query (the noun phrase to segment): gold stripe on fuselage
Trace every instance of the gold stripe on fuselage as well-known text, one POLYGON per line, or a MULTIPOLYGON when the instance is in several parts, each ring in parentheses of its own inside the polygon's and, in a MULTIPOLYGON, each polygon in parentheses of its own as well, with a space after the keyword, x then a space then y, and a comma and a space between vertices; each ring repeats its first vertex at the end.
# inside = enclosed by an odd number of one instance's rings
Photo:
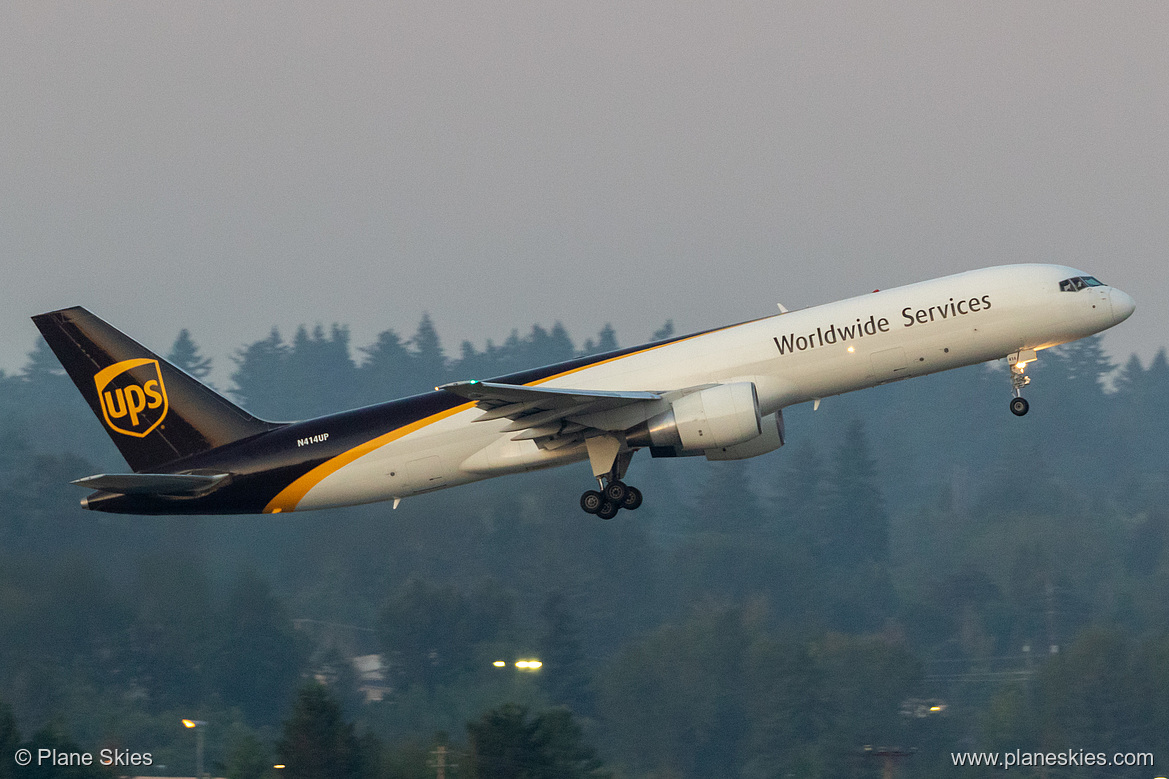
POLYGON ((473 407, 475 403, 465 403, 397 428, 354 447, 322 463, 296 479, 271 500, 264 509, 263 513, 277 513, 295 510, 298 504, 308 492, 325 478, 364 455, 384 445, 450 416, 473 407))
MULTIPOLYGON (((271 500, 264 509, 263 513, 278 513, 294 511, 307 493, 324 479, 362 456, 418 430, 475 406, 473 402, 459 405, 453 408, 428 416, 369 440, 322 463, 296 479, 271 500)), ((744 322, 698 333, 590 363, 526 383, 524 386, 535 386, 588 369, 717 332, 750 323, 744 322)))

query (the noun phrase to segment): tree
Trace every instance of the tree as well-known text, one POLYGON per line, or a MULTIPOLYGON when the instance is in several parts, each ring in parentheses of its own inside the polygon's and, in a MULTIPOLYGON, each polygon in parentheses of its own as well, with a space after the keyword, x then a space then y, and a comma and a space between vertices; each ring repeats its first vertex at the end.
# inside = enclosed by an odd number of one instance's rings
POLYGON ((476 779, 601 779, 609 776, 591 748, 584 744, 581 731, 567 710, 562 709, 545 712, 531 719, 527 708, 514 704, 506 704, 481 715, 480 719, 467 725, 472 764, 472 776, 476 779))
POLYGON ((666 771, 685 776, 737 776, 742 766, 744 738, 750 729, 747 702, 753 695, 746 669, 754 646, 765 638, 762 627, 763 613, 759 608, 743 609, 705 603, 694 609, 680 625, 664 625, 622 648, 600 679, 598 710, 621 757, 634 769, 666 771))
POLYGON ((827 714, 823 708, 824 676, 806 644, 765 638, 753 642, 747 653, 744 668, 750 693, 743 703, 749 724, 745 734, 745 776, 803 776, 811 773, 802 766, 811 760, 816 742, 827 729, 827 714))
POLYGON ((451 585, 435 585, 413 578, 394 593, 383 608, 379 619, 379 638, 403 686, 421 684, 431 691, 439 684, 449 682, 474 667, 476 645, 495 638, 509 625, 513 606, 511 596, 488 581, 469 598, 451 585))
POLYGON ((214 657, 216 685, 222 699, 231 705, 237 705, 257 723, 274 723, 282 710, 304 663, 304 653, 287 615, 265 580, 250 570, 239 575, 232 587, 219 623, 222 627, 222 636, 214 657))
POLYGON ((393 329, 380 332, 373 346, 363 347, 359 350, 365 357, 358 371, 359 403, 369 404, 391 400, 409 393, 414 386, 415 370, 410 354, 399 335, 393 329))
POLYGON ((820 452, 810 440, 799 444, 781 460, 782 470, 780 477, 779 498, 777 511, 785 536, 810 538, 810 529, 819 527, 825 519, 828 509, 828 475, 820 452))
POLYGON ((1161 348, 1154 357, 1146 373, 1148 391, 1163 399, 1169 398, 1169 357, 1165 348, 1161 348))
POLYGON ((436 329, 428 313, 424 313, 415 335, 410 339, 413 361, 416 367, 415 374, 420 382, 424 382, 429 389, 444 382, 447 375, 447 361, 436 329))
POLYGON ((742 460, 713 463, 707 470, 707 479, 704 491, 699 497, 696 523, 704 531, 737 534, 761 532, 766 526, 766 520, 762 514, 759 503, 748 476, 748 463, 742 460))
POLYGON ((349 333, 347 328, 334 324, 327 336, 322 325, 315 326, 311 333, 303 325, 299 328, 286 358, 282 386, 293 416, 299 418, 310 418, 351 408, 355 385, 355 367, 349 355, 349 333))
POLYGON ((548 347, 548 356, 555 362, 571 360, 576 355, 576 349, 565 327, 560 321, 556 321, 551 330, 548 347))
POLYGON ((273 327, 268 337, 239 350, 233 359, 238 367, 231 377, 236 386, 232 393, 237 396, 241 405, 253 413, 271 418, 289 417, 289 397, 284 388, 283 382, 289 351, 277 328, 273 327))
POLYGON ((672 319, 667 319, 663 326, 656 331, 651 336, 651 341, 658 341, 670 338, 675 333, 675 327, 672 319))
POLYGON ((889 518, 880 489, 876 469, 876 461, 869 446, 863 423, 856 419, 848 426, 844 439, 836 451, 825 542, 825 550, 829 564, 847 569, 861 563, 886 562, 889 557, 889 518))
POLYGON ((11 707, 4 703, 0 702, 0 757, 0 779, 15 779, 16 775, 15 763, 9 756, 14 755, 20 743, 19 733, 11 707))
POLYGON ((795 542, 787 547, 794 569, 804 575, 790 578, 794 601, 802 601, 804 617, 819 626, 848 631, 877 630, 892 608, 893 592, 888 570, 890 520, 878 482, 875 463, 862 422, 854 421, 845 428, 843 439, 834 452, 830 470, 823 468, 814 449, 807 447, 792 458, 782 481, 778 536, 795 542), (814 564, 808 566, 803 558, 810 558, 814 564))
POLYGON ((65 377, 65 372, 51 349, 42 337, 38 337, 35 342, 33 350, 28 353, 28 361, 22 371, 22 376, 27 382, 35 383, 52 378, 65 377))
POLYGON ((340 706, 323 685, 313 682, 302 687, 298 694, 290 717, 284 724, 282 737, 277 744, 277 752, 286 767, 281 775, 288 779, 354 779, 359 776, 361 749, 352 724, 344 721, 340 706))
POLYGON ((577 713, 588 714, 592 706, 592 697, 577 620, 575 614, 563 592, 557 591, 548 596, 541 611, 546 627, 540 642, 541 658, 544 664, 539 678, 546 693, 553 702, 565 705, 577 713))
POLYGON ((1101 333, 1059 346, 1054 355, 1062 374, 1060 385, 1061 390, 1074 398, 1078 407, 1089 407, 1100 399, 1103 393, 1103 382, 1115 367, 1103 349, 1101 333))
POLYGON ((20 375, 21 382, 16 386, 22 393, 26 404, 35 398, 37 405, 43 408, 69 408, 77 402, 77 395, 72 383, 51 349, 43 338, 38 336, 32 351, 28 353, 28 361, 23 368, 20 375))
POLYGON ((858 749, 865 744, 899 744, 905 718, 900 713, 900 703, 909 697, 919 682, 922 672, 920 662, 903 643, 880 636, 864 636, 829 634, 813 644, 810 650, 823 679, 816 704, 823 709, 817 714, 825 719, 818 751, 827 764, 826 776, 843 776, 847 771, 848 750, 858 749))
POLYGON ((183 328, 176 339, 166 359, 174 365, 196 378, 202 380, 210 373, 212 365, 211 360, 203 357, 187 329, 183 328))
MULTIPOLYGON (((45 777, 45 779, 113 779, 116 775, 112 768, 103 767, 95 758, 90 766, 80 765, 61 766, 37 765, 36 760, 28 769, 23 769, 19 775, 23 777, 45 777)), ((47 749, 66 754, 85 752, 62 730, 57 725, 51 724, 41 729, 27 742, 22 746, 36 756, 40 750, 47 749)), ((4 755, 7 760, 13 759, 8 755, 4 755)))
POLYGON ((1119 749, 1142 747, 1138 733, 1148 705, 1140 703, 1146 696, 1142 682, 1131 673, 1131 650, 1125 637, 1112 630, 1093 628, 1086 631, 1042 668, 1039 680, 1041 723, 1045 749, 1063 749, 1095 739, 1119 749))
POLYGON ((268 748, 257 738, 249 733, 240 738, 230 747, 226 767, 226 773, 227 779, 270 779, 273 775, 273 762, 268 748))
POLYGON ((599 333, 596 351, 602 353, 613 351, 619 349, 615 331, 610 323, 606 323, 599 333))
POLYGON ((1144 387, 1145 371, 1139 358, 1134 352, 1117 373, 1113 383, 1118 394, 1128 402, 1143 397, 1145 386, 1144 387))
POLYGON ((206 664, 215 643, 215 612, 205 571, 194 560, 169 557, 155 557, 141 560, 135 595, 137 611, 133 628, 138 680, 159 707, 191 706, 203 700, 210 687, 206 664))

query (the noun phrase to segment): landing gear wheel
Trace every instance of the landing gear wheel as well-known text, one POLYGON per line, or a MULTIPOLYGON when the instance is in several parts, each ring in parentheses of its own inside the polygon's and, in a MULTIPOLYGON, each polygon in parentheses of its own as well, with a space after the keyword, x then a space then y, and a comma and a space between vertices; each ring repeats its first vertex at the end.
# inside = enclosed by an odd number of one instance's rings
POLYGON ((1010 409, 1013 414, 1020 417, 1026 415, 1029 409, 1029 404, 1027 400, 1021 397, 1015 397, 1010 402, 1010 409))
POLYGON ((580 504, 581 508, 587 513, 592 514, 598 514, 599 510, 605 502, 603 496, 598 491, 592 490, 588 490, 581 495, 580 504))
POLYGON ((622 482, 618 480, 613 480, 604 488, 604 497, 619 507, 623 504, 629 488, 622 482))
POLYGON ((630 511, 638 509, 643 501, 643 497, 641 491, 635 487, 627 486, 625 495, 621 507, 630 511))
POLYGON ((605 499, 595 513, 600 519, 607 520, 611 519, 616 516, 619 510, 619 505, 605 499))

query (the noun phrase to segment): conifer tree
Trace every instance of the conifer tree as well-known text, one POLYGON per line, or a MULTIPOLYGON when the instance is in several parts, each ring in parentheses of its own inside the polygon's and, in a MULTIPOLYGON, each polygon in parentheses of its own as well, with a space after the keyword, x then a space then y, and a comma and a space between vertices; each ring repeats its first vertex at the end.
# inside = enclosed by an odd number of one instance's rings
POLYGON ((298 694, 289 719, 285 721, 282 736, 277 745, 277 751, 284 766, 282 775, 291 779, 358 779, 360 763, 360 746, 352 724, 345 721, 340 706, 323 684, 312 682, 302 687, 298 694))
POLYGON ((540 642, 544 673, 539 678, 550 699, 556 703, 565 705, 578 714, 589 714, 592 706, 592 699, 577 618, 564 592, 557 591, 548 596, 541 611, 546 627, 540 642))
POLYGON ((414 385, 414 367, 410 354, 400 336, 393 329, 380 332, 374 344, 359 349, 364 358, 358 371, 359 383, 359 403, 369 404, 391 400, 407 394, 414 385))
POLYGON ((427 383, 432 387, 444 381, 446 373, 446 360, 437 331, 428 313, 424 313, 417 330, 410 343, 412 347, 419 379, 427 383))
POLYGON ((675 331, 674 323, 672 319, 667 319, 663 326, 654 332, 651 336, 651 341, 657 341, 664 340, 671 337, 675 331))
POLYGON ((183 328, 176 339, 166 359, 174 365, 196 378, 202 380, 210 373, 212 366, 211 360, 203 357, 193 340, 188 329, 183 328))
POLYGON ((213 669, 220 695, 224 701, 239 707, 257 723, 275 723, 299 675, 304 658, 299 639, 294 633, 290 619, 264 579, 251 572, 244 572, 238 576, 231 588, 226 605, 218 621, 221 626, 219 645, 213 655, 213 669))
POLYGON ((756 495, 748 477, 748 462, 739 460, 715 463, 707 469, 707 479, 705 489, 699 498, 696 522, 698 527, 706 531, 737 534, 756 531, 765 524, 756 495))
POLYGON ((283 383, 295 417, 306 418, 343 410, 353 406, 355 368, 349 354, 349 333, 347 328, 334 324, 327 336, 322 325, 317 324, 311 333, 302 325, 298 330, 287 356, 283 383))
POLYGON ((475 779, 602 779, 609 776, 593 750, 584 743, 581 729, 573 720, 571 713, 563 709, 546 712, 529 719, 528 708, 514 704, 506 704, 487 712, 467 726, 475 779))
POLYGON ((253 413, 271 418, 285 418, 292 416, 290 399, 284 389, 283 381, 289 352, 289 348, 284 342, 277 328, 273 327, 268 337, 239 350, 233 359, 238 367, 231 377, 235 385, 232 392, 243 406, 253 413))
POLYGON ((862 562, 886 562, 889 556, 889 518, 879 486, 876 469, 876 462, 869 446, 863 423, 857 420, 848 425, 844 440, 836 450, 829 516, 831 562, 843 567, 850 567, 862 562))
POLYGON ((615 331, 610 323, 606 323, 598 335, 597 352, 602 353, 616 350, 619 348, 615 331))
POLYGON ((28 353, 28 361, 24 367, 21 374, 24 380, 29 383, 50 382, 57 378, 65 376, 65 372, 51 349, 43 338, 38 336, 34 344, 33 350, 28 353))
POLYGON ((1169 402, 1169 358, 1164 347, 1158 351, 1146 372, 1144 385, 1146 396, 1159 402, 1160 409, 1164 409, 1169 402))
POLYGON ((571 338, 563 324, 559 321, 555 322, 550 334, 550 354, 553 362, 567 361, 574 357, 576 350, 571 338))

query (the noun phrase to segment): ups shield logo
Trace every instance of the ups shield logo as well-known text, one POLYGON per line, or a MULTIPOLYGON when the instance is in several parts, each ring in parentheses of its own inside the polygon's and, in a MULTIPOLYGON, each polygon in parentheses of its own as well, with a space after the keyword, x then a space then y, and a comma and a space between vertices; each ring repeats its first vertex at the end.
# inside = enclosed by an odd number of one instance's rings
POLYGON ((110 429, 124 435, 143 438, 158 427, 166 416, 168 409, 168 401, 157 359, 140 358, 115 363, 97 373, 94 377, 104 419, 110 429))

